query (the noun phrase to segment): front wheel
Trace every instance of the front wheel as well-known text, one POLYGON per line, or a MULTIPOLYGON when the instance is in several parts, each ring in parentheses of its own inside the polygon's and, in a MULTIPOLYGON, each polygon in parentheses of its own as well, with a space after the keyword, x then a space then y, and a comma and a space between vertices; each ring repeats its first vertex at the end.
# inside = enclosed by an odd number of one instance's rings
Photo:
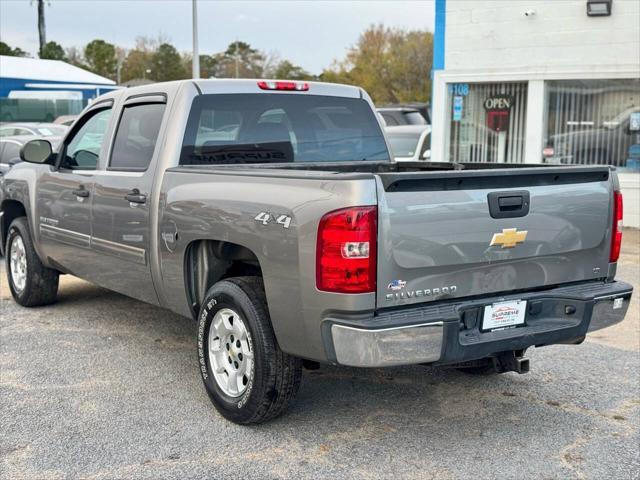
POLYGON ((54 302, 57 295, 59 276, 59 272, 43 265, 33 245, 26 217, 21 217, 14 220, 10 225, 7 237, 5 252, 6 256, 6 267, 9 287, 14 300, 19 304, 26 307, 32 307, 46 305, 54 302))
POLYGON ((207 293, 200 311, 198 325, 198 353, 201 373, 206 390, 216 409, 227 419, 239 424, 263 423, 283 413, 296 395, 301 381, 302 361, 283 352, 277 344, 268 313, 262 279, 258 277, 236 277, 217 282, 207 293))

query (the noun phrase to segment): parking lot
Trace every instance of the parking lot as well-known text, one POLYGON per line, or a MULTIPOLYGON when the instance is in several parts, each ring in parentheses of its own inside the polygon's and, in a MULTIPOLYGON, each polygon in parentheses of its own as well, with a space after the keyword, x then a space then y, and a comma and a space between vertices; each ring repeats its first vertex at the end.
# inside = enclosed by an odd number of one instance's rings
MULTIPOLYGON (((196 364, 194 324, 184 318, 69 277, 63 277, 57 305, 30 310, 19 307, 10 299, 3 264, 0 307, 0 475, 3 479, 60 478, 112 479, 117 478, 492 478, 636 478, 640 467, 640 382, 640 319, 637 293, 624 323, 592 335, 581 346, 555 346, 529 351, 532 372, 524 376, 511 373, 487 378, 473 377, 454 371, 422 367, 367 370, 328 367, 305 372, 299 397, 287 415, 262 426, 242 427, 227 422, 213 409, 203 388, 196 364)), ((626 229, 618 277, 639 286, 640 232, 626 229)))

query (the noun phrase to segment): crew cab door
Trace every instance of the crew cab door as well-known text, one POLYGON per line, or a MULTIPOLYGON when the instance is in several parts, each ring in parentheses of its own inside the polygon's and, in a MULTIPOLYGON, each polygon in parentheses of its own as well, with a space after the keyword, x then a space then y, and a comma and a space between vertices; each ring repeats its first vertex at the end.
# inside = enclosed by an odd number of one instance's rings
POLYGON ((36 206, 38 231, 42 250, 45 256, 51 259, 61 269, 85 279, 92 280, 93 267, 91 249, 91 202, 99 159, 104 153, 104 141, 110 123, 113 101, 99 103, 80 118, 62 144, 58 156, 58 167, 45 170, 39 179, 36 190, 36 206))
POLYGON ((152 280, 149 261, 150 234, 151 191, 158 151, 157 142, 166 106, 166 97, 162 95, 137 96, 126 100, 121 108, 106 168, 95 180, 94 195, 92 205, 92 250, 96 253, 93 263, 99 275, 98 283, 107 288, 150 303, 157 303, 157 297, 152 280))

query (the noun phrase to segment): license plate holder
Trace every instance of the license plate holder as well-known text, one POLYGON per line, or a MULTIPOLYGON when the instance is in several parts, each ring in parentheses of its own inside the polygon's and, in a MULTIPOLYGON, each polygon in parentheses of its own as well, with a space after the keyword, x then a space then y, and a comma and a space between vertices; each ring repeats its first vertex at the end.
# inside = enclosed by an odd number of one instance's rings
POLYGON ((509 301, 497 302, 484 307, 481 331, 493 331, 519 327, 525 325, 525 320, 527 300, 513 300, 509 301))

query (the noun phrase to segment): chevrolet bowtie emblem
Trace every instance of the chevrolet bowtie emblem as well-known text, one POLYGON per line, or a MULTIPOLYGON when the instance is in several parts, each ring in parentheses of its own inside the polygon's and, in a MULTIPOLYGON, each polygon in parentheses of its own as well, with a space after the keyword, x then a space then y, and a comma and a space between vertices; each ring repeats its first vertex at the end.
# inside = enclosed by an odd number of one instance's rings
POLYGON ((520 231, 518 232, 516 228, 509 228, 507 229, 503 229, 501 233, 496 233, 494 234, 490 243, 490 246, 499 245, 503 248, 511 248, 515 247, 519 243, 521 243, 525 241, 528 231, 520 231))

